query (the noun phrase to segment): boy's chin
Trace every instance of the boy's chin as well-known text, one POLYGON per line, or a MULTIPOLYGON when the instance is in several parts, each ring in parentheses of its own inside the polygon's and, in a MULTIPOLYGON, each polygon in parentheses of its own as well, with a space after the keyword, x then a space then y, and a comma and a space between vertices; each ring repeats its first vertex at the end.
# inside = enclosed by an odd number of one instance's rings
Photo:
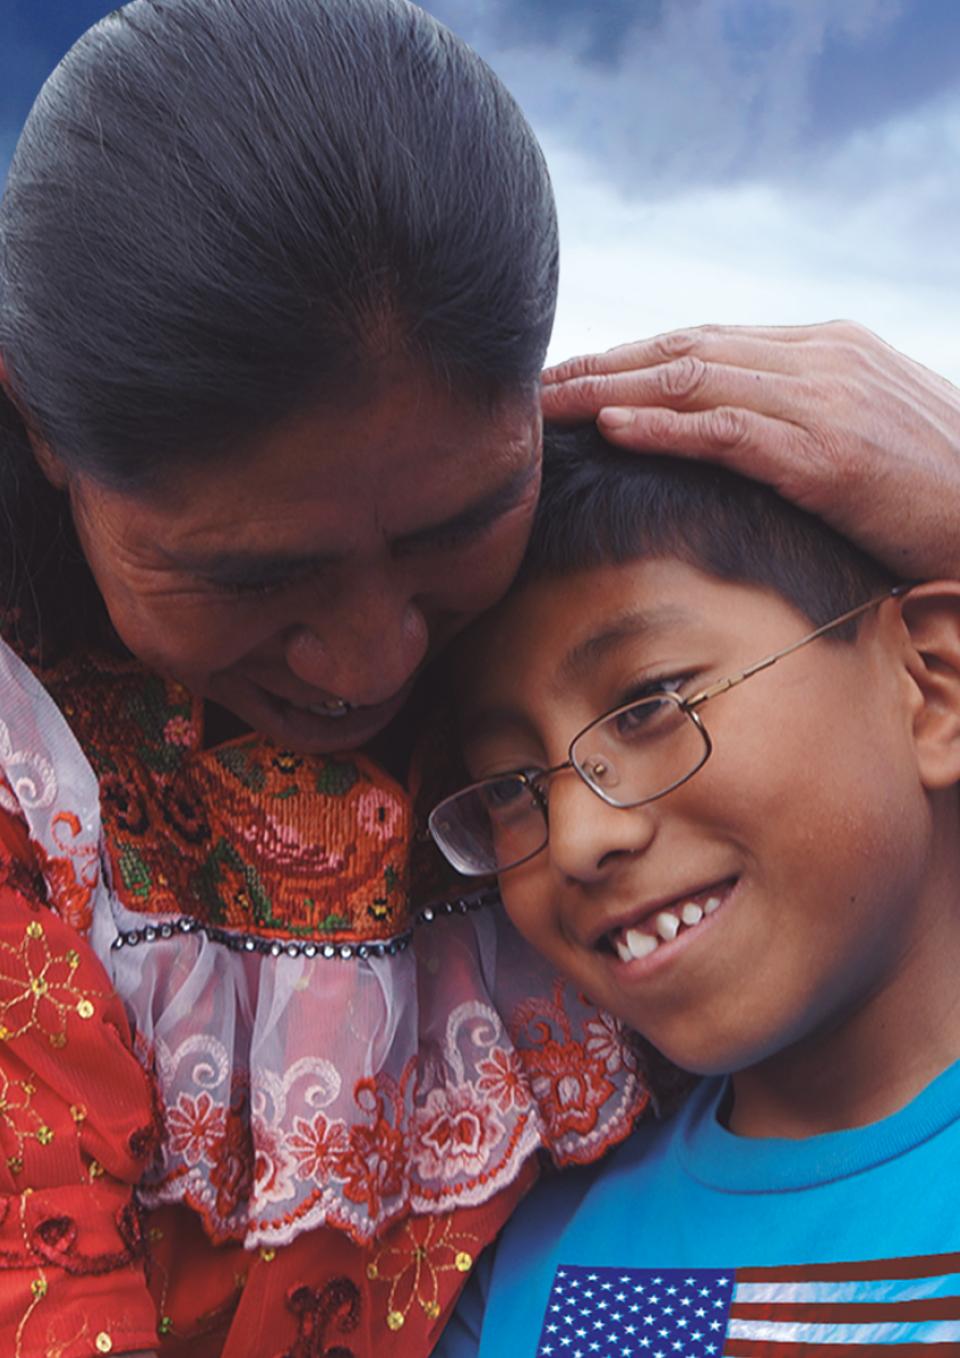
POLYGON ((722 1036, 702 1031, 688 1033, 659 1031, 645 1032, 631 1021, 628 1015, 620 1015, 622 1022, 631 1030, 666 1063, 692 1076, 700 1078, 735 1075, 760 1063, 772 1053, 754 1042, 741 1042, 729 1035, 722 1036))

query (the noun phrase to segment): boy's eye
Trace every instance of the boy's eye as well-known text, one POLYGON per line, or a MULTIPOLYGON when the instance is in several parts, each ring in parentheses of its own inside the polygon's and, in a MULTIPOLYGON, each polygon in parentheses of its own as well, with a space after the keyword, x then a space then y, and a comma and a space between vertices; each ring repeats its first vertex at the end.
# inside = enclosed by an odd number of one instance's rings
POLYGON ((671 709, 673 704, 666 704, 656 698, 649 698, 641 701, 617 714, 615 721, 618 734, 628 735, 656 722, 657 718, 662 715, 664 708, 671 709))
POLYGON ((621 695, 617 706, 626 706, 647 699, 651 699, 664 692, 677 693, 693 676, 689 674, 655 676, 633 685, 621 695))
POLYGON ((689 676, 664 676, 648 680, 623 697, 623 708, 611 717, 611 724, 618 737, 625 739, 640 736, 646 737, 655 735, 669 727, 676 725, 680 710, 674 702, 658 700, 658 694, 678 692, 689 676))
POLYGON ((658 739, 670 737, 674 732, 685 728, 686 718, 681 707, 675 703, 662 698, 653 697, 641 701, 614 715, 611 720, 617 739, 624 742, 639 741, 649 743, 658 739))
POLYGON ((529 800, 531 796, 531 790, 528 782, 519 775, 511 775, 484 783, 481 788, 481 793, 485 805, 489 811, 497 811, 517 805, 524 799, 529 800))

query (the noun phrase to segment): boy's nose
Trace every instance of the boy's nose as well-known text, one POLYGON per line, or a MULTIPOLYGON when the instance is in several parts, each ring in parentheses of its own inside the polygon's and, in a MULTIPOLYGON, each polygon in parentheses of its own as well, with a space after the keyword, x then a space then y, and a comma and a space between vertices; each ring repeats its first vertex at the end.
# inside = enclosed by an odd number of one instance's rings
POLYGON ((624 858, 645 852, 654 840, 657 828, 657 813, 652 805, 623 809, 610 806, 587 787, 571 768, 562 772, 551 780, 549 796, 549 852, 553 862, 565 876, 583 882, 599 881, 617 868, 624 858))

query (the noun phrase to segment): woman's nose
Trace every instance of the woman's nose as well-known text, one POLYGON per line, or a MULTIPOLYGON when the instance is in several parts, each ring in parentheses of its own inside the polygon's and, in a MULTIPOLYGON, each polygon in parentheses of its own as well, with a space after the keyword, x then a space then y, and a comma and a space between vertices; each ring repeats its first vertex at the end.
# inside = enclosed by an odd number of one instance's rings
POLYGON ((554 863, 565 876, 583 882, 599 881, 613 871, 627 858, 645 852, 656 836, 657 814, 653 807, 621 808, 610 806, 586 786, 572 768, 553 776, 549 790, 549 853, 554 863))
POLYGON ((339 608, 336 618, 327 617, 298 625, 288 636, 285 648, 286 662, 291 672, 301 681, 329 695, 345 699, 353 705, 373 706, 391 699, 419 669, 430 646, 427 619, 414 601, 399 602, 370 596, 358 600, 353 609, 339 608))

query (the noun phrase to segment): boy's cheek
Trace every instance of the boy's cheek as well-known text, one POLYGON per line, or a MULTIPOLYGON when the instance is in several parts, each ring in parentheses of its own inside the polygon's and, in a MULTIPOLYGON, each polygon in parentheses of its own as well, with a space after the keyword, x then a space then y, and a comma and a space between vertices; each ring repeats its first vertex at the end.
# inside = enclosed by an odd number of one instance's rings
POLYGON ((559 951, 561 936, 557 914, 550 906, 555 894, 550 892, 545 873, 541 870, 532 869, 532 865, 523 865, 501 876, 499 883, 501 896, 507 914, 515 928, 531 945, 548 958, 554 959, 559 951))

